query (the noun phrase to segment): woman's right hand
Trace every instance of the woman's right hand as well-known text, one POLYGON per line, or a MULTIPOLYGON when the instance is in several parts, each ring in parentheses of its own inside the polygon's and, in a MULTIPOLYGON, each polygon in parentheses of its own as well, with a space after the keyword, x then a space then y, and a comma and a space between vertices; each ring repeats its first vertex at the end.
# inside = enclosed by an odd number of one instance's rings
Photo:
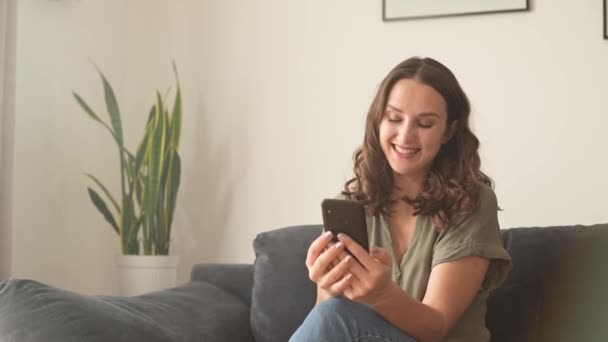
POLYGON ((341 295, 347 287, 352 276, 347 270, 349 265, 354 258, 344 250, 344 245, 340 242, 336 243, 332 243, 332 232, 325 232, 312 242, 308 250, 306 262, 309 273, 309 278, 317 284, 318 292, 325 291, 331 296, 341 295))

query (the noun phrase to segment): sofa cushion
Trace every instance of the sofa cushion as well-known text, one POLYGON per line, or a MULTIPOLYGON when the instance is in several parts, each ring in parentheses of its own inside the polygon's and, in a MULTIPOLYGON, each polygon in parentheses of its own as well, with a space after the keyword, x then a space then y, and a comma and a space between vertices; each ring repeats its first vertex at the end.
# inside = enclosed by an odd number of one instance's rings
POLYGON ((508 229, 503 232, 506 247, 513 259, 513 270, 503 284, 492 293, 488 301, 487 323, 492 335, 492 342, 529 341, 603 341, 608 334, 608 326, 604 323, 608 314, 608 297, 604 294, 608 286, 608 273, 603 271, 608 260, 608 224, 590 226, 546 227, 508 229))
POLYGON ((288 340, 305 318, 314 305, 316 298, 316 286, 309 278, 305 263, 306 255, 309 245, 322 231, 322 225, 311 225, 285 228, 262 233, 257 236, 253 244, 256 256, 254 267, 254 280, 252 294, 251 317, 251 326, 252 332, 257 342, 284 342, 288 340))
POLYGON ((249 325, 249 307, 236 297, 212 285, 202 282, 194 282, 171 289, 134 297, 91 296, 79 294, 50 286, 31 280, 10 279, 0 284, 0 341, 37 342, 69 342, 144 341, 148 342, 189 341, 252 341, 249 325), (231 322, 230 327, 226 326, 225 322, 231 322))

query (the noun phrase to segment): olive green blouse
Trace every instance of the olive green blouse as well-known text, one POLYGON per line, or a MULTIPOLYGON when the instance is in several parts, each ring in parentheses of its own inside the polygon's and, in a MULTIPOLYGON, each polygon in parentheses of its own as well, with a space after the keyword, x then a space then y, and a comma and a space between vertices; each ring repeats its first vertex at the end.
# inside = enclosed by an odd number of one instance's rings
POLYGON ((486 304, 489 293, 503 282, 512 267, 510 256, 503 246, 497 215, 498 208, 495 194, 490 187, 482 185, 480 189, 480 204, 476 211, 454 226, 439 232, 430 217, 422 215, 418 216, 414 233, 408 248, 402 259, 397 261, 395 255, 387 217, 367 215, 367 227, 370 246, 377 246, 387 249, 392 259, 392 278, 405 292, 419 301, 423 300, 432 268, 436 265, 469 256, 477 256, 490 259, 490 264, 481 288, 470 306, 464 313, 444 340, 451 342, 486 342, 490 340, 490 334, 485 324, 486 304))

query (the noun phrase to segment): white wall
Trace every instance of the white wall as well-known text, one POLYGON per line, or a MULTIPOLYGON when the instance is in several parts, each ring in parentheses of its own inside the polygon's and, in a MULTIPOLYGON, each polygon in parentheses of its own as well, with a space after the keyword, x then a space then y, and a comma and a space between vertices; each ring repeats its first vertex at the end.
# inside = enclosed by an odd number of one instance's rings
POLYGON ((69 95, 74 88, 101 109, 100 84, 87 58, 93 58, 113 81, 129 114, 127 134, 139 134, 151 89, 171 84, 169 60, 175 58, 182 72, 186 111, 182 145, 183 181, 180 193, 174 252, 183 256, 179 280, 186 281, 191 265, 198 262, 253 262, 251 243, 257 233, 288 225, 320 223, 320 200, 337 192, 351 173, 351 154, 362 139, 365 113, 378 83, 396 63, 412 55, 433 56, 448 65, 459 78, 474 105, 473 126, 482 143, 483 168, 496 180, 503 227, 608 223, 608 179, 606 95, 608 91, 608 40, 602 40, 601 1, 537 0, 532 12, 382 23, 380 1, 357 0, 311 1, 129 1, 45 1, 20 1, 18 40, 16 163, 16 202, 13 265, 17 276, 30 277, 76 290, 93 293, 115 293, 112 253, 118 252, 118 240, 88 201, 82 172, 89 171, 118 184, 115 148, 103 130, 83 116, 69 95))
POLYGON ((119 189, 118 155, 114 142, 106 130, 87 116, 78 106, 72 96, 72 91, 78 92, 103 117, 107 119, 101 82, 92 61, 101 68, 114 87, 121 107, 127 144, 133 148, 140 136, 157 87, 164 91, 172 81, 170 41, 172 34, 174 5, 164 1, 71 1, 47 1, 27 0, 18 2, 17 82, 14 185, 15 201, 13 240, 13 274, 17 277, 30 278, 89 293, 115 293, 117 288, 113 256, 119 252, 119 239, 90 202, 85 188, 92 183, 83 174, 91 172, 113 189, 116 197, 119 189))

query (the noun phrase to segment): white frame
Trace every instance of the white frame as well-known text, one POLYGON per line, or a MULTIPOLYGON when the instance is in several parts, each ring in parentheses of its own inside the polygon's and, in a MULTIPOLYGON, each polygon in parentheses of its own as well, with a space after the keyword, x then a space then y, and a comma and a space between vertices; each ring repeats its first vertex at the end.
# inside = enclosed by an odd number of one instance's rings
POLYGON ((479 14, 500 13, 526 11, 530 10, 530 0, 431 0, 383 0, 383 7, 382 9, 383 21, 445 17, 479 14))

